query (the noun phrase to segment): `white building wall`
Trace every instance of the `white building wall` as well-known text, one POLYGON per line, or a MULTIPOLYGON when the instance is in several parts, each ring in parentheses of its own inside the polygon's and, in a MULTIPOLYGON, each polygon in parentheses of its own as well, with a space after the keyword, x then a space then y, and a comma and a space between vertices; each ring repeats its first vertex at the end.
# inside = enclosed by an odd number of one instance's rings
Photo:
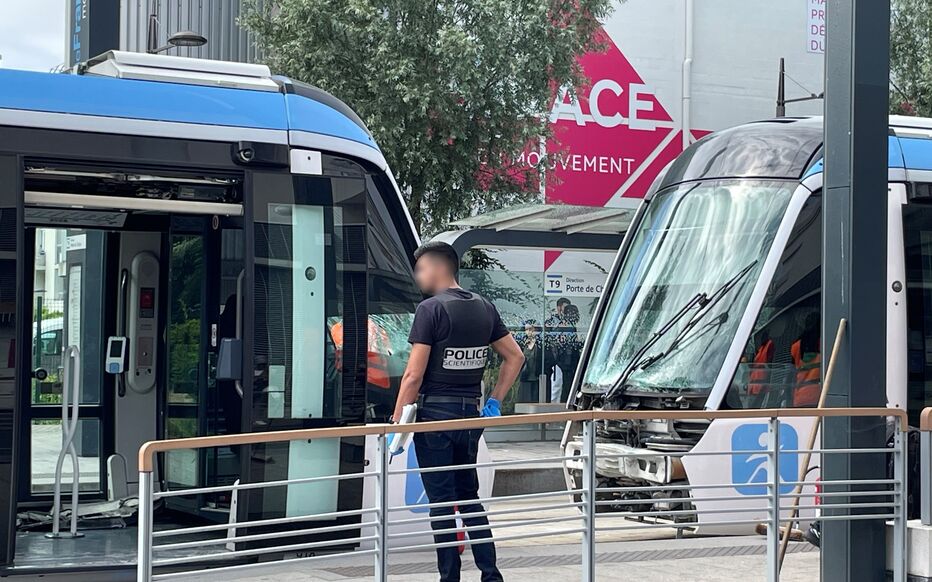
MULTIPOLYGON (((741 2, 733 0, 693 0, 692 125, 694 129, 715 130, 774 116, 777 91, 779 58, 786 58, 786 73, 813 93, 821 93, 824 83, 824 55, 808 52, 808 0, 783 0, 775 2, 741 2)), ((674 119, 682 122, 683 71, 686 54, 685 38, 687 0, 630 0, 619 4, 604 26, 610 37, 641 75, 674 119)), ((818 115, 822 113, 822 100, 789 105, 787 115, 818 115)), ((787 78, 787 97, 801 97, 807 94, 787 78)))

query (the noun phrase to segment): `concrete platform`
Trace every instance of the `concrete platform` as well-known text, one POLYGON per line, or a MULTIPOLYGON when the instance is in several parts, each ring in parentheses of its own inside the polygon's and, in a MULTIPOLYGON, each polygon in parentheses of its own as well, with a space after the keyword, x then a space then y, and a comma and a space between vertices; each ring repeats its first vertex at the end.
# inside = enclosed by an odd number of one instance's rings
MULTIPOLYGON (((566 487, 561 461, 533 461, 526 464, 497 468, 493 491, 493 495, 497 497, 559 490, 566 487)), ((506 461, 526 459, 542 459, 562 456, 562 452, 557 441, 532 441, 530 442, 491 442, 487 443, 493 461, 506 461)))
MULTIPOLYGON (((919 520, 910 520, 907 525, 907 572, 909 582, 932 582, 932 527, 922 525, 919 520)), ((887 523, 887 549, 888 571, 891 567, 893 555, 893 535, 892 522, 887 523)))
MULTIPOLYGON (((597 581, 637 580, 641 582, 702 582, 765 579, 766 558, 764 540, 758 537, 718 538, 688 538, 674 541, 668 535, 665 539, 606 543, 600 544, 597 560, 597 581)), ((506 579, 564 582, 580 580, 579 544, 549 544, 540 540, 527 540, 525 545, 502 544, 498 551, 500 567, 506 579)), ((327 565, 319 562, 312 566, 284 563, 264 565, 240 574, 199 574, 186 579, 202 582, 335 582, 362 582, 371 579, 373 571, 370 556, 340 558, 327 565)), ((437 580, 436 567, 432 551, 392 555, 390 565, 390 579, 407 582, 433 582, 437 580)), ((781 579, 785 582, 810 582, 819 580, 819 552, 807 544, 792 544, 789 550, 781 579)), ((478 582, 480 577, 468 553, 464 557, 463 581, 478 582)))

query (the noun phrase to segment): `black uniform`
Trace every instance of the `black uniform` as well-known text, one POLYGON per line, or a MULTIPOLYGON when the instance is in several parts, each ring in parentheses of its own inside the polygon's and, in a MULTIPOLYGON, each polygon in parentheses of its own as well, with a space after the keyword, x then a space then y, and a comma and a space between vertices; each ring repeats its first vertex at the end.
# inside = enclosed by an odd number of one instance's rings
MULTIPOLYGON (((418 415, 418 421, 444 420, 478 417, 481 394, 481 383, 488 358, 489 344, 500 339, 509 333, 495 307, 479 295, 460 289, 449 289, 422 302, 418 307, 409 337, 409 343, 431 345, 431 351, 421 388, 418 415)), ((484 517, 469 517, 469 513, 480 513, 485 510, 478 502, 478 478, 475 468, 423 473, 422 478, 426 493, 431 503, 465 501, 456 506, 466 527, 488 527, 488 519, 484 517)), ((415 433, 414 444, 419 466, 423 468, 472 464, 476 461, 481 430, 415 433)), ((501 582, 502 577, 496 566, 495 550, 489 530, 468 532, 471 540, 489 538, 489 543, 473 544, 471 548, 483 582, 501 582)), ((446 547, 437 550, 441 582, 459 582, 461 563, 458 547, 446 547)), ((431 516, 450 516, 449 520, 442 519, 430 522, 434 530, 456 529, 453 506, 430 509, 431 516)), ((456 541, 456 533, 434 535, 437 544, 456 541)))

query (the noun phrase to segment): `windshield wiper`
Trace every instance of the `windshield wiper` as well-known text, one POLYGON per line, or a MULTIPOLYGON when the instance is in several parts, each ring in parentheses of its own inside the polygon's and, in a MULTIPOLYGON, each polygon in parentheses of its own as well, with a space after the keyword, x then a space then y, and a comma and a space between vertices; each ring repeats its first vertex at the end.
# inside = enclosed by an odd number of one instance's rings
POLYGON ((673 328, 681 319, 687 315, 692 308, 698 305, 700 311, 709 299, 705 293, 698 293, 685 304, 657 331, 635 352, 629 363, 622 372, 618 379, 606 393, 605 398, 610 398, 627 380, 641 362, 642 356, 673 328))
POLYGON ((607 400, 623 387, 632 374, 639 369, 646 369, 664 358, 674 351, 687 337, 690 331, 732 290, 737 287, 739 282, 751 271, 759 260, 755 259, 724 283, 711 295, 704 293, 697 294, 688 302, 659 330, 635 353, 631 361, 605 396, 607 400), (699 307, 671 342, 667 349, 653 355, 644 358, 644 354, 664 336, 698 303, 699 307))

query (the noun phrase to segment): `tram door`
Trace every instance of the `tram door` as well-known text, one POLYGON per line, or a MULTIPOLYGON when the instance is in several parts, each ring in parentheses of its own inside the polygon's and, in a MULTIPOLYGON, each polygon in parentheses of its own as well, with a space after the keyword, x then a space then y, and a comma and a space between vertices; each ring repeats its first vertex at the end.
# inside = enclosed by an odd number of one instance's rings
MULTIPOLYGON (((114 446, 106 437, 111 425, 107 411, 112 406, 102 369, 100 339, 105 337, 107 310, 105 273, 107 236, 103 231, 70 230, 65 228, 36 228, 28 230, 26 240, 34 242, 32 290, 31 370, 21 426, 26 433, 23 443, 28 451, 29 471, 21 471, 20 500, 30 500, 49 495, 53 491, 56 463, 62 442, 62 405, 65 394, 63 356, 70 345, 79 347, 82 366, 79 379, 78 418, 74 442, 81 464, 79 482, 82 493, 101 494, 105 487, 105 452, 114 446)), ((72 483, 71 462, 64 464, 61 482, 72 483)))
MULTIPOLYGON (((57 478, 68 492, 73 479, 70 458, 59 476, 54 472, 62 443, 62 407, 70 385, 65 385, 64 356, 76 347, 81 361, 78 406, 65 412, 67 417, 78 415, 73 441, 79 458, 79 488, 85 499, 119 499, 136 493, 135 457, 140 445, 149 440, 221 433, 241 423, 241 407, 230 406, 230 395, 221 393, 212 373, 221 336, 236 332, 222 320, 232 317, 226 297, 235 297, 238 278, 243 269, 241 229, 223 229, 215 217, 162 216, 156 222, 162 229, 147 231, 35 226, 27 229, 26 243, 32 242, 31 337, 31 370, 23 412, 23 466, 30 468, 20 472, 20 502, 47 500, 57 478)), ((237 463, 221 450, 199 456, 184 451, 167 455, 159 469, 159 479, 167 486, 197 486, 239 473, 237 463)))

